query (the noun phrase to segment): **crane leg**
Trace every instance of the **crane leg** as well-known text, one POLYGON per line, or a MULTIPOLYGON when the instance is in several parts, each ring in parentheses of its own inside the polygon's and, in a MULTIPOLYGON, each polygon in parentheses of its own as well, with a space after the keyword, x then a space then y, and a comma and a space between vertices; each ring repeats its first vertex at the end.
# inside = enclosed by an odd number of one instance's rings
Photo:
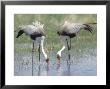
POLYGON ((69 44, 67 39, 66 38, 68 50, 68 58, 67 63, 68 71, 68 75, 70 75, 70 62, 71 56, 70 56, 71 44, 71 37, 70 40, 70 44, 69 44))
POLYGON ((32 52, 34 52, 34 42, 33 40, 33 45, 32 52))
POLYGON ((70 60, 70 49, 69 44, 67 39, 66 38, 68 50, 68 60, 69 58, 68 63, 70 60))
MULTIPOLYGON (((71 54, 70 56, 71 48, 71 39, 70 37, 70 41, 69 52, 69 59, 71 59, 71 54)), ((69 61, 70 63, 70 60, 69 61)))
POLYGON ((39 43, 39 50, 38 48, 39 54, 39 63, 40 61, 40 55, 41 53, 40 48, 41 48, 39 43))
POLYGON ((69 47, 68 40, 66 39, 68 51, 69 51, 69 47))
POLYGON ((39 63, 38 70, 38 76, 40 76, 41 71, 41 67, 39 63))
POLYGON ((33 44, 32 53, 32 77, 33 75, 33 62, 34 50, 34 42, 33 40, 33 44))
POLYGON ((71 50, 71 37, 70 40, 70 45, 69 50, 71 50))

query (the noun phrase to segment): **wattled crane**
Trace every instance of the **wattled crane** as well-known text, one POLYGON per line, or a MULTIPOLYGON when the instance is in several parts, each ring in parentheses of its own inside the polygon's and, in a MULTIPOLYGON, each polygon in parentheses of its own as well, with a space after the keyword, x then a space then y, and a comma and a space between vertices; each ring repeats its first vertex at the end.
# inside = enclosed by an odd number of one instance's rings
MULTIPOLYGON (((44 51, 44 46, 43 45, 44 44, 44 40, 46 35, 45 35, 45 33, 44 33, 44 24, 41 24, 40 22, 36 21, 32 23, 32 25, 24 25, 24 26, 21 26, 19 27, 19 31, 17 37, 16 38, 17 38, 23 34, 24 32, 26 35, 30 36, 30 37, 33 40, 33 48, 32 51, 34 51, 34 43, 36 42, 36 44, 39 44, 39 54, 40 54, 40 46, 41 46, 41 49, 47 63, 49 62, 49 59, 45 51, 44 51)), ((39 61, 40 61, 40 57, 39 57, 39 61)), ((40 55, 39 55, 40 56, 40 55)))
MULTIPOLYGON (((64 47, 68 47, 68 52, 71 48, 71 38, 72 38, 76 37, 77 33, 82 29, 89 31, 91 34, 93 30, 91 26, 89 25, 92 24, 97 24, 95 23, 73 23, 65 21, 64 24, 63 23, 60 27, 60 30, 57 31, 57 33, 60 37, 61 41, 62 44, 63 42, 63 48, 62 46, 61 51, 60 49, 57 53, 57 59, 60 61, 62 51, 66 48, 64 47), (70 46, 68 42, 68 41, 68 37, 70 40, 70 46)), ((70 58, 70 53, 69 55, 69 60, 70 58)))

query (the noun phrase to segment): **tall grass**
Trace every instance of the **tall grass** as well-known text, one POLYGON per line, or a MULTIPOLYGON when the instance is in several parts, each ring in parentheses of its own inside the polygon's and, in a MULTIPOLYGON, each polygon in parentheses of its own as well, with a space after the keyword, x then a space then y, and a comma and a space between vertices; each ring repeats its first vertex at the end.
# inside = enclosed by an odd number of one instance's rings
MULTIPOLYGON (((44 42, 45 49, 49 50, 48 51, 54 50, 58 50, 62 47, 62 43, 61 45, 60 40, 57 34, 56 33, 58 29, 59 31, 59 25, 63 23, 64 23, 65 19, 66 20, 70 22, 74 22, 76 23, 78 22, 83 23, 81 22, 86 23, 98 22, 97 21, 97 15, 95 14, 15 14, 14 17, 14 30, 18 31, 18 26, 21 25, 25 25, 32 24, 33 21, 37 20, 44 24, 45 26, 44 25, 45 32, 47 36, 46 35, 45 44, 44 42)), ((96 48, 97 42, 97 29, 96 25, 93 25, 94 30, 93 34, 89 33, 88 31, 82 30, 81 30, 77 36, 78 37, 73 38, 72 41, 72 47, 77 53, 80 49, 87 48, 96 48)), ((23 43, 30 44, 31 42, 31 41, 30 37, 29 37, 25 35, 24 35, 18 39, 14 38, 15 46, 16 51, 29 51, 32 49, 28 47, 26 48, 18 44, 23 43)), ((17 32, 14 33, 14 34, 16 38, 17 32)))

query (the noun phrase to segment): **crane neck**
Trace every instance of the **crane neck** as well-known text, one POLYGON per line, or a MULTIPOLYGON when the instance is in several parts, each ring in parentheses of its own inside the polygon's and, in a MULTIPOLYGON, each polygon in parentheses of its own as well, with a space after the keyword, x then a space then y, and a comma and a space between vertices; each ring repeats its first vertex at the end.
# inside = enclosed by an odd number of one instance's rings
POLYGON ((46 52, 44 50, 44 45, 43 47, 45 37, 43 36, 42 35, 41 42, 41 47, 43 54, 46 60, 47 59, 48 59, 46 52))
POLYGON ((60 48, 62 49, 58 51, 57 53, 61 58, 61 52, 65 49, 65 45, 62 46, 64 47, 60 48))

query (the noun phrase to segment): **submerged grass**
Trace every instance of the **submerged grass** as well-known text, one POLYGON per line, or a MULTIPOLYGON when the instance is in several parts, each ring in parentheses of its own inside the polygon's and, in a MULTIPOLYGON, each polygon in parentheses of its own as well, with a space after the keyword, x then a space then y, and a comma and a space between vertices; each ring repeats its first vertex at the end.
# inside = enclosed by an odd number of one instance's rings
MULTIPOLYGON (((75 23, 79 22, 81 23, 83 22, 88 23, 97 22, 97 15, 95 14, 15 14, 14 19, 14 29, 16 32, 14 34, 15 37, 14 42, 15 43, 14 47, 16 52, 20 51, 24 52, 22 51, 30 51, 31 53, 32 49, 32 42, 29 36, 24 35, 24 34, 20 37, 17 39, 16 38, 17 33, 18 29, 18 26, 21 25, 25 25, 32 24, 32 22, 36 20, 40 21, 45 25, 44 27, 46 35, 47 35, 45 40, 44 47, 47 53, 48 51, 48 53, 53 50, 58 51, 60 48, 61 50, 62 45, 59 38, 57 34, 56 33, 58 29, 59 31, 59 25, 63 23, 64 23, 65 20, 72 22, 77 22, 75 23)), ((93 25, 94 30, 92 35, 90 32, 89 34, 89 32, 82 29, 75 38, 72 39, 72 49, 78 54, 80 54, 82 50, 86 48, 93 49, 97 47, 97 29, 96 25, 93 25)))

